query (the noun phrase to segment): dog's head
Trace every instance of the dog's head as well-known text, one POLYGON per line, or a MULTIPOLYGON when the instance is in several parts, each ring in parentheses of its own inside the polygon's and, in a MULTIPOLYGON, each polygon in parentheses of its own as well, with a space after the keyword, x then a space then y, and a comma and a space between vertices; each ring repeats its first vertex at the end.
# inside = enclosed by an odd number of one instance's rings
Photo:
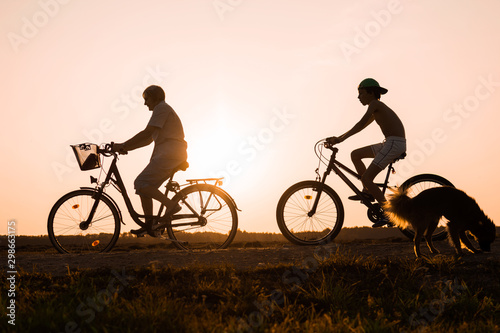
POLYGON ((485 215, 485 219, 479 222, 479 227, 475 235, 479 244, 480 248, 484 251, 489 252, 491 251, 491 244, 495 240, 496 234, 496 227, 494 223, 485 215))

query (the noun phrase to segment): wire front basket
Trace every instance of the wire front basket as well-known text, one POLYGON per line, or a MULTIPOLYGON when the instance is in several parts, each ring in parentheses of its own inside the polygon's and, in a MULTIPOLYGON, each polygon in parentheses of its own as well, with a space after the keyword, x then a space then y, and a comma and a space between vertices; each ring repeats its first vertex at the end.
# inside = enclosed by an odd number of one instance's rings
POLYGON ((98 145, 94 144, 86 143, 82 143, 84 144, 72 145, 71 146, 74 152, 80 168, 83 171, 95 169, 101 167, 100 156, 98 152, 98 145))

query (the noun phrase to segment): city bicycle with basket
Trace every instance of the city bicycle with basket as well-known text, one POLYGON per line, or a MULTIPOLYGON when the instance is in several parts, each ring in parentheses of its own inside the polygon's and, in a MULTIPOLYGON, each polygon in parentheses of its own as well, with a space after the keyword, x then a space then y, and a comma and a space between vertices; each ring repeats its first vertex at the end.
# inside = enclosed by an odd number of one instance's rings
POLYGON ((90 253, 110 251, 116 243, 120 234, 121 224, 125 224, 116 201, 105 191, 110 184, 121 193, 131 218, 141 227, 146 228, 145 220, 151 218, 154 222, 153 231, 155 236, 171 242, 178 248, 183 250, 202 249, 222 249, 227 247, 235 237, 238 225, 238 208, 233 198, 220 187, 223 178, 188 179, 186 184, 181 185, 172 179, 177 171, 187 169, 189 165, 186 161, 175 168, 167 181, 165 193, 167 197, 171 194, 171 203, 181 205, 181 211, 168 216, 166 207, 161 205, 156 215, 147 216, 137 213, 131 203, 117 166, 118 153, 113 151, 112 144, 106 144, 101 148, 95 144, 87 144, 71 145, 82 171, 101 168, 106 175, 104 181, 91 176, 91 183, 96 187, 82 187, 63 196, 53 205, 48 218, 48 234, 53 245, 60 253, 90 253), (102 157, 113 157, 107 173, 101 163, 102 157))
MULTIPOLYGON (((324 140, 320 140, 315 145, 315 152, 319 160, 316 172, 316 180, 307 180, 294 184, 284 192, 278 203, 276 213, 277 222, 281 232, 290 242, 300 245, 315 245, 330 242, 337 236, 343 226, 344 218, 344 207, 339 195, 329 186, 325 183, 328 175, 333 171, 360 199, 361 204, 367 207, 367 213, 369 220, 375 223, 384 218, 383 210, 378 203, 372 203, 370 199, 362 195, 361 190, 357 188, 342 170, 361 181, 361 176, 340 162, 336 158, 339 149, 324 140), (318 172, 322 163, 327 166, 323 176, 318 172), (332 152, 330 158, 323 154, 324 147, 332 152)), ((421 174, 412 177, 403 182, 402 187, 407 189, 408 196, 413 197, 426 189, 439 186, 454 186, 451 182, 440 176, 432 174, 421 174)), ((392 162, 388 167, 384 183, 376 183, 385 195, 387 188, 395 188, 389 185, 390 174, 395 172, 393 165, 396 161, 404 158, 407 154, 403 154, 392 162)), ((445 227, 446 222, 443 218, 432 235, 432 240, 443 240, 448 236, 445 227)), ((408 238, 413 239, 415 234, 411 226, 406 229, 400 229, 408 238)), ((389 222, 388 227, 394 227, 389 222)))

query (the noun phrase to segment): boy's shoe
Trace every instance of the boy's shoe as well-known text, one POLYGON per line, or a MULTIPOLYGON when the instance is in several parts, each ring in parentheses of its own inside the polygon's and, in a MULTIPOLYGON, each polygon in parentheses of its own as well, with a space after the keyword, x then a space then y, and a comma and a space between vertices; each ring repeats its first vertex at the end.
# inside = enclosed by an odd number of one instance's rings
POLYGON ((389 218, 385 217, 383 218, 377 222, 375 222, 372 226, 372 228, 376 228, 384 226, 390 224, 389 218))
MULTIPOLYGON (((369 193, 365 192, 361 192, 362 195, 364 199, 368 199, 371 202, 375 201, 375 198, 369 193)), ((352 196, 349 196, 348 199, 351 200, 357 201, 361 201, 363 200, 360 196, 356 195, 352 196)))

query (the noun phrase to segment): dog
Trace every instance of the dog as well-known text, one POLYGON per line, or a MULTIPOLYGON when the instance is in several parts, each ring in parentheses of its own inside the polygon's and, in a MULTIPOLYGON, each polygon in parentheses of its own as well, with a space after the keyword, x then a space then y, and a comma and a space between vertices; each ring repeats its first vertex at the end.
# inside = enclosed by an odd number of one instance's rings
POLYGON ((415 232, 414 241, 414 251, 417 258, 421 257, 420 242, 425 232, 425 238, 430 251, 435 254, 440 252, 432 245, 432 234, 443 216, 448 220, 447 227, 448 236, 451 244, 455 247, 457 255, 463 255, 460 241, 470 250, 475 253, 490 252, 491 244, 495 239, 496 229, 495 225, 484 213, 473 198, 469 197, 466 193, 453 187, 445 186, 426 189, 413 198, 408 197, 406 188, 398 188, 383 205, 384 211, 395 225, 401 228, 412 227, 415 232), (481 250, 475 249, 466 234, 467 229, 475 237, 479 244, 481 250))

